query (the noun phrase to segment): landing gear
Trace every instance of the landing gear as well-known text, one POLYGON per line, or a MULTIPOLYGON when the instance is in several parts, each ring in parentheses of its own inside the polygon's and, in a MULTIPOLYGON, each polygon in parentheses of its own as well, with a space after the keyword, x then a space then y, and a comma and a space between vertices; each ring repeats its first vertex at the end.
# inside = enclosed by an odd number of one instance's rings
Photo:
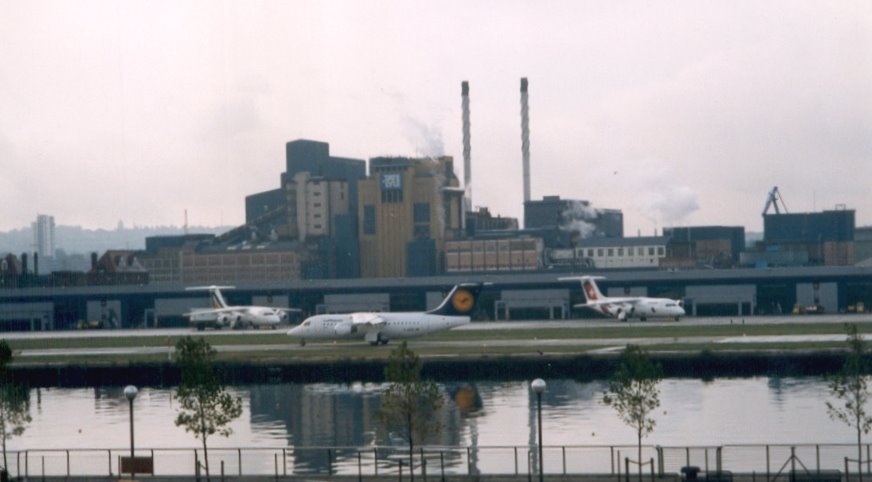
POLYGON ((306 345, 306 340, 301 338, 299 341, 300 346, 303 347, 306 345))
POLYGON ((640 316, 640 321, 643 322, 647 321, 647 320, 646 316, 640 316))
POLYGON ((674 319, 675 323, 676 322, 680 321, 680 316, 675 316, 674 319))

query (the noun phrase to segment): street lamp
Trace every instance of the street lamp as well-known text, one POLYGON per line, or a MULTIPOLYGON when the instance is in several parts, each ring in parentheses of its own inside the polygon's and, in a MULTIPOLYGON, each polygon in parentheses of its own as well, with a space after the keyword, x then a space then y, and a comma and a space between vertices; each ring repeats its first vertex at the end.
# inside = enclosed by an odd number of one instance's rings
POLYGON ((134 461, 133 462, 134 454, 134 424, 133 403, 138 391, 137 386, 129 385, 124 388, 124 395, 129 402, 130 414, 130 452, 131 476, 132 476, 134 461))
POLYGON ((537 399, 538 431, 538 448, 539 470, 539 481, 543 482, 544 478, 543 469, 543 456, 542 431, 541 397, 546 388, 546 383, 542 378, 538 378, 532 381, 531 386, 532 391, 536 393, 537 399))

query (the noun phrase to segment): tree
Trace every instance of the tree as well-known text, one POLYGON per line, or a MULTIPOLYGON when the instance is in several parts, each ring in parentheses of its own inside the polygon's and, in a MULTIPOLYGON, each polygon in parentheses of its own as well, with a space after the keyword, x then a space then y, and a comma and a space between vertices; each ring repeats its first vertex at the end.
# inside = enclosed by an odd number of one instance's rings
POLYGON ((841 406, 828 400, 826 404, 829 416, 835 420, 840 420, 856 430, 858 456, 857 460, 859 479, 862 482, 862 435, 867 434, 872 426, 872 417, 866 411, 865 407, 870 395, 868 385, 869 364, 867 358, 865 342, 858 332, 856 324, 846 325, 848 352, 843 366, 839 372, 833 376, 829 383, 829 387, 832 394, 841 401, 841 406))
POLYGON ((13 437, 21 435, 25 431, 27 423, 31 422, 30 409, 29 390, 22 386, 4 381, 0 386, 0 442, 2 442, 3 462, 2 471, 8 471, 7 452, 7 440, 13 437))
POLYGON ((658 385, 662 378, 662 367, 657 363, 652 361, 643 349, 635 345, 628 345, 621 356, 618 368, 609 382, 608 388, 603 398, 604 403, 614 408, 623 422, 634 429, 637 435, 637 455, 639 464, 639 477, 642 478, 641 443, 643 437, 653 432, 655 421, 650 415, 660 405, 658 385))
POLYGON ((31 420, 30 411, 29 392, 26 388, 14 383, 8 378, 7 367, 12 360, 12 351, 8 344, 5 340, 0 340, 0 445, 2 445, 3 459, 2 471, 6 472, 8 467, 7 456, 7 443, 8 439, 22 434, 31 420))
POLYGON ((227 424, 242 414, 242 398, 232 396, 223 386, 212 365, 216 351, 202 338, 186 336, 177 342, 175 352, 176 362, 181 372, 181 381, 175 392, 174 398, 180 403, 180 411, 175 421, 175 425, 184 427, 187 432, 191 432, 202 441, 206 475, 209 481, 209 465, 207 439, 210 435, 216 434, 227 437, 233 432, 227 424))
POLYGON ((388 428, 395 428, 395 432, 408 444, 411 480, 414 481, 413 450, 415 444, 440 431, 442 427, 433 415, 442 407, 444 400, 442 392, 434 382, 420 379, 422 366, 419 357, 412 352, 404 341, 391 352, 385 371, 385 379, 391 383, 382 396, 379 417, 388 428))

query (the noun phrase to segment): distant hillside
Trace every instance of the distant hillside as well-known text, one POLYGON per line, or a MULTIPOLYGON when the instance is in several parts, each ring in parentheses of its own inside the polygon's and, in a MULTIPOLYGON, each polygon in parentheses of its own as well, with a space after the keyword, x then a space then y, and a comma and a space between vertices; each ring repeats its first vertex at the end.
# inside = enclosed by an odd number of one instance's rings
MULTIPOLYGON (((115 229, 111 230, 101 229, 92 230, 83 228, 79 226, 68 226, 60 225, 55 227, 55 248, 70 254, 95 252, 100 253, 112 249, 145 249, 145 237, 161 235, 179 235, 184 234, 184 228, 173 226, 141 227, 115 229)), ((19 254, 34 251, 32 229, 29 227, 0 233, 0 254, 7 253, 19 254)), ((187 228, 189 233, 202 233, 219 234, 234 228, 234 226, 210 227, 195 226, 187 228)))

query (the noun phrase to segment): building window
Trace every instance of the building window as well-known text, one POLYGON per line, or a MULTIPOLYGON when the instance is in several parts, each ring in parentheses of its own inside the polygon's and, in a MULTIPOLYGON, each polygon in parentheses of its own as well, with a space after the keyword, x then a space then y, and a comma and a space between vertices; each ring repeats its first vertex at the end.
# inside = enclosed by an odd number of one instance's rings
POLYGON ((624 254, 623 249, 624 248, 618 248, 617 253, 617 254, 619 257, 623 257, 624 254))
POLYGON ((430 223, 430 205, 425 203, 415 203, 413 207, 413 222, 417 224, 418 223, 430 223))
POLYGON ((414 227, 414 236, 417 238, 430 238, 430 228, 429 224, 416 224, 414 227))
POLYGON ((648 254, 649 256, 653 256, 654 254, 654 249, 653 247, 649 247, 648 250, 648 254))
POLYGON ((403 202, 403 191, 397 190, 392 190, 388 191, 381 191, 381 201, 384 203, 399 203, 403 202))
POLYGON ((371 205, 365 205, 364 208, 363 231, 365 235, 376 235, 376 217, 375 206, 371 205))
POLYGON ((608 251, 608 257, 613 257, 614 255, 614 250, 613 248, 609 248, 608 251))
POLYGON ((587 248, 587 257, 592 257, 594 256, 594 252, 593 248, 589 248, 588 250, 587 248))
POLYGON ((663 256, 664 254, 664 246, 663 248, 662 246, 657 248, 657 252, 659 256, 663 256))
POLYGON ((597 256, 599 257, 603 257, 604 252, 603 248, 598 248, 597 251, 597 256))

